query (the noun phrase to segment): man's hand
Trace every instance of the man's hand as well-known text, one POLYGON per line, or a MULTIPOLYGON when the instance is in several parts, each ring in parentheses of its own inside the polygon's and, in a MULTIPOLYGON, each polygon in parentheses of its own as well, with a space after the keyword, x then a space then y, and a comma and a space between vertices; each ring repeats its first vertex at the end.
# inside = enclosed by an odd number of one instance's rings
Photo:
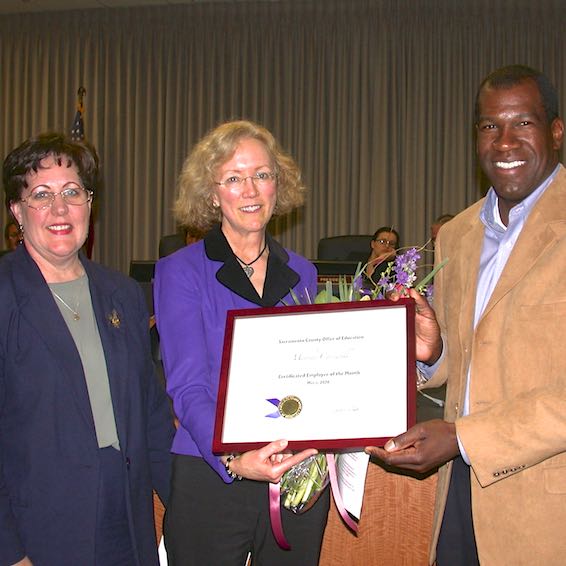
POLYGON ((427 472, 449 461, 459 454, 459 450, 454 423, 450 423, 440 419, 436 419, 417 424, 406 432, 388 441, 383 448, 375 447, 366 447, 365 452, 381 460, 389 465, 422 473, 427 472))
MULTIPOLYGON (((409 296, 415 300, 416 307, 415 312, 416 355, 417 360, 432 366, 439 359, 442 352, 442 341, 439 327, 435 313, 426 299, 414 289, 409 290, 409 296)), ((398 292, 394 291, 389 294, 387 298, 394 301, 398 300, 400 296, 398 292)))
POLYGON ((429 365, 433 365, 440 357, 442 352, 442 342, 439 325, 437 321, 435 313, 426 299, 414 289, 410 289, 409 294, 415 301, 416 307, 415 322, 416 344, 416 359, 429 365))

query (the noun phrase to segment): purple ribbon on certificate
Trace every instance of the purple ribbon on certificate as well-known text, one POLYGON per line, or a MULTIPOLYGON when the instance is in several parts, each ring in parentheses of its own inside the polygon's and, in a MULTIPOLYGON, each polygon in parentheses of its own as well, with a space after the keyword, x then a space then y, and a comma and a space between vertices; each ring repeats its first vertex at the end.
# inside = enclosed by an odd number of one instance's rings
POLYGON ((277 411, 274 412, 266 415, 264 415, 268 418, 279 418, 281 415, 279 409, 280 400, 275 398, 271 398, 273 399, 265 399, 276 407, 277 407, 277 411))

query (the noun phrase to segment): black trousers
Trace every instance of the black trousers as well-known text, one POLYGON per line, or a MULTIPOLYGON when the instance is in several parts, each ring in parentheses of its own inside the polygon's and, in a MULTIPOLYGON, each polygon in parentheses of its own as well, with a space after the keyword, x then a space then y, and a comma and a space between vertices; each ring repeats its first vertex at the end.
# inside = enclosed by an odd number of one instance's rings
POLYGON ((472 519, 471 502, 470 468, 460 456, 454 459, 447 501, 437 545, 437 566, 479 566, 478 558, 472 519))
POLYGON ((127 514, 122 456, 119 451, 111 447, 99 449, 100 465, 100 473, 98 497, 98 506, 95 541, 95 566, 131 566, 137 564, 133 552, 127 514))
POLYGON ((175 455, 173 460, 172 487, 168 506, 165 515, 164 534, 169 566, 243 566, 248 552, 252 552, 253 566, 317 566, 329 507, 329 491, 328 487, 313 507, 303 514, 296 515, 285 509, 281 509, 284 532, 292 548, 289 552, 282 550, 277 544, 272 533, 269 515, 268 483, 244 480, 226 484, 201 457, 175 455))

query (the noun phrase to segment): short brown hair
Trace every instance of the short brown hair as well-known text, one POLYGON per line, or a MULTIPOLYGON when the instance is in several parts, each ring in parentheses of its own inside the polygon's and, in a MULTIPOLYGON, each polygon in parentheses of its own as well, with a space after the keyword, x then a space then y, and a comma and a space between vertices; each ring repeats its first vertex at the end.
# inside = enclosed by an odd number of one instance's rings
POLYGON ((84 187, 95 194, 100 185, 98 156, 94 147, 85 142, 77 142, 72 140, 64 134, 56 132, 47 132, 28 139, 8 154, 3 163, 3 183, 5 194, 5 203, 8 210, 10 210, 10 204, 19 200, 23 191, 27 186, 26 176, 33 172, 37 173, 40 168, 43 159, 52 156, 59 165, 63 164, 68 167, 74 164, 77 168, 79 177, 84 187))
POLYGON ((254 139, 263 144, 271 160, 274 172, 277 176, 277 200, 273 215, 283 215, 303 204, 306 189, 302 182, 300 169, 291 156, 285 152, 267 129, 250 121, 241 120, 223 123, 205 135, 192 150, 184 162, 177 184, 178 194, 174 207, 175 216, 179 225, 200 231, 207 231, 216 223, 221 222, 221 211, 213 206, 212 197, 216 172, 234 153, 239 143, 245 139, 254 139))

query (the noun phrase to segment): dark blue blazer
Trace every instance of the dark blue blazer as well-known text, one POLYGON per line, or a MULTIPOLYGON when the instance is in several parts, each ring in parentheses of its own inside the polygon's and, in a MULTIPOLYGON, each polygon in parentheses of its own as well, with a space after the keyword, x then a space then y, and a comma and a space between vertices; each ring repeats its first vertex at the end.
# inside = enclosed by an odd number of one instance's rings
MULTIPOLYGON (((39 269, 24 247, 1 259, 0 269, 0 566, 15 563, 27 554, 36 566, 94 565, 94 542, 99 474, 98 447, 82 364, 69 330, 39 269)), ((121 450, 130 526, 139 565, 158 565, 153 516, 152 487, 165 503, 168 497, 170 465, 169 449, 174 431, 169 404, 156 379, 150 352, 147 311, 141 289, 134 281, 80 257, 88 276, 93 305, 106 360, 121 450)))

